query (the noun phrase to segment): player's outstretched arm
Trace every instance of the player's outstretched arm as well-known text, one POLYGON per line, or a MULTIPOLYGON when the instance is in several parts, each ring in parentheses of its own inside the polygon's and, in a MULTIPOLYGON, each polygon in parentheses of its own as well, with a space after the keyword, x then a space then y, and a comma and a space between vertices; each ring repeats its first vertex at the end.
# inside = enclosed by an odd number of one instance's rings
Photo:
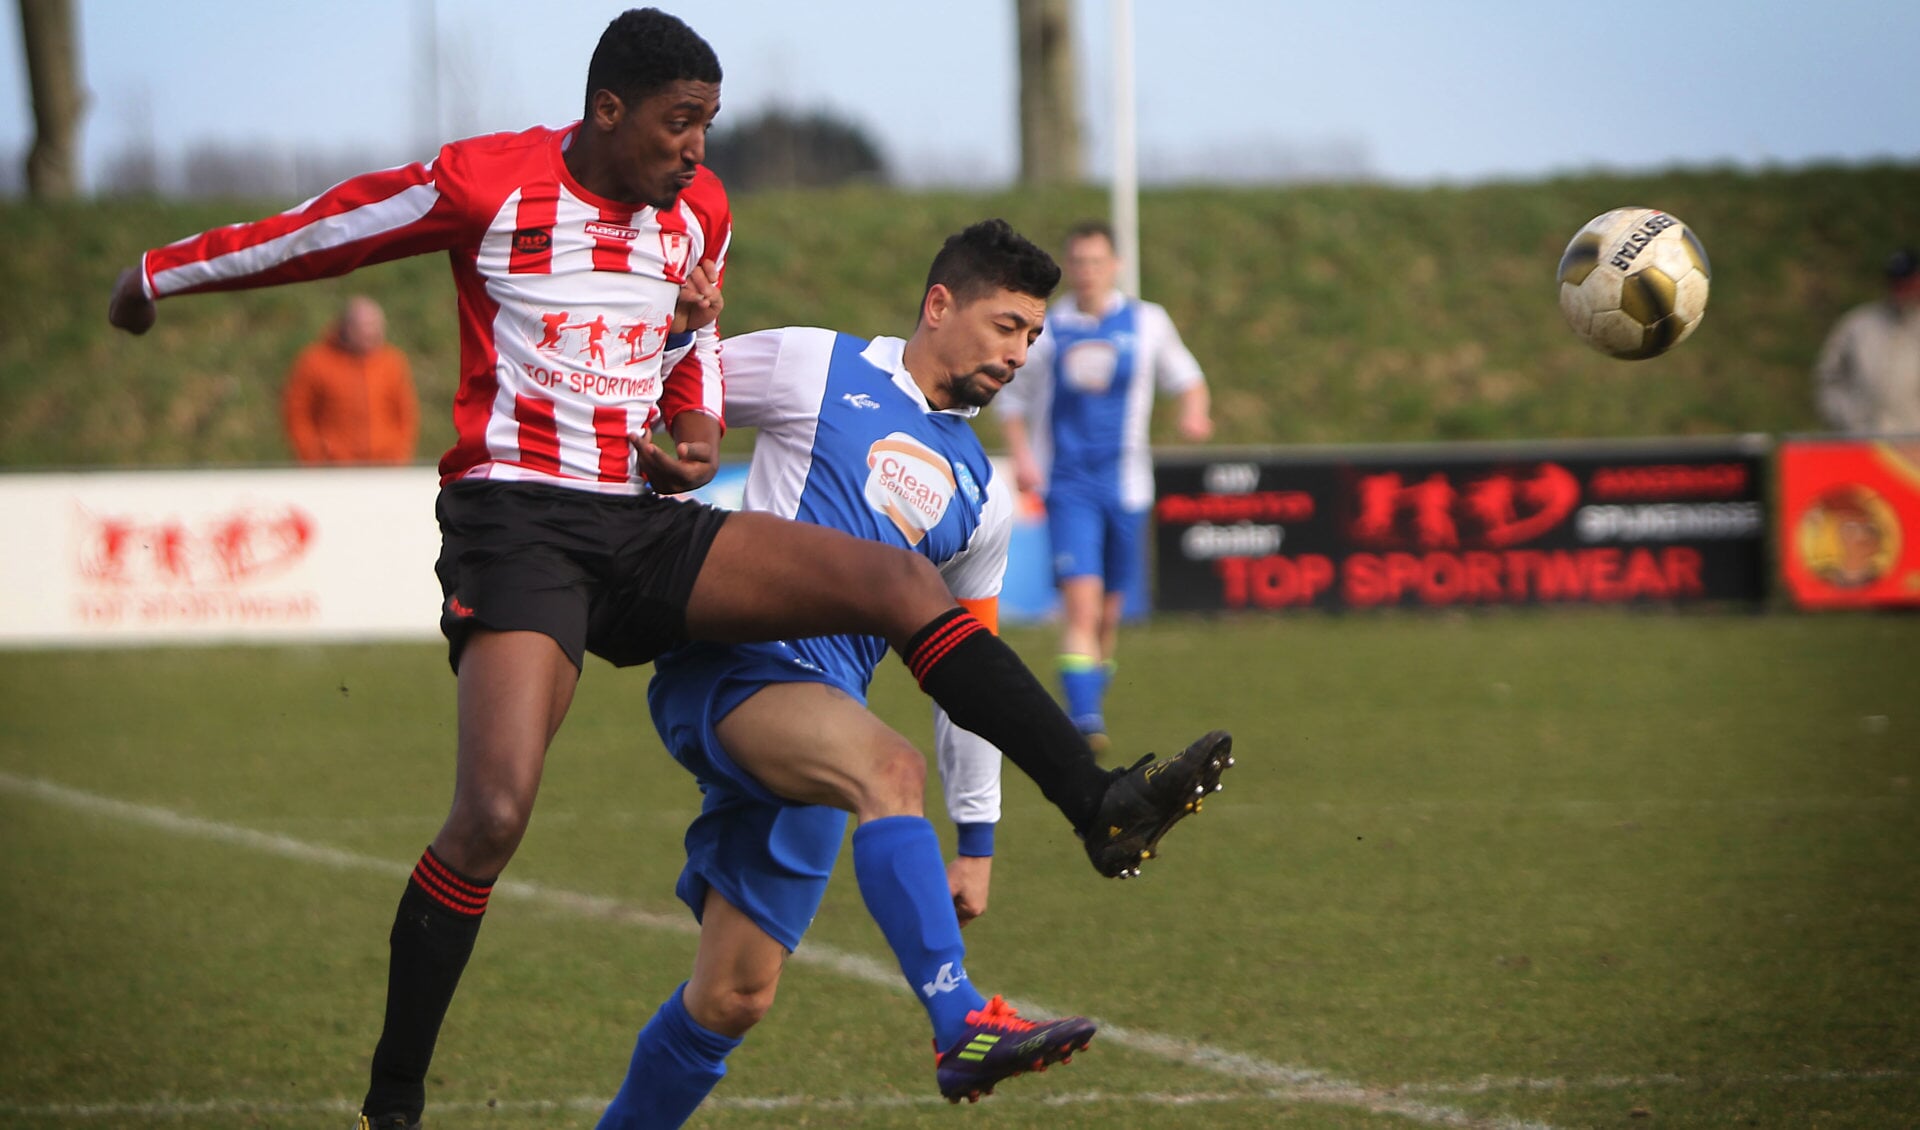
POLYGON ((136 266, 123 270, 118 277, 110 299, 107 315, 110 325, 136 335, 143 334, 154 325, 157 314, 156 302, 146 293, 141 268, 136 266))

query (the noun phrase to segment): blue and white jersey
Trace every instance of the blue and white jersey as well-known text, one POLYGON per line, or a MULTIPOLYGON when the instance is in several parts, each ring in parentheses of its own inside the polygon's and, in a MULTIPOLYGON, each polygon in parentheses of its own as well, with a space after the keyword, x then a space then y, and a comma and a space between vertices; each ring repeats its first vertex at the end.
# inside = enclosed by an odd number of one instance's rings
MULTIPOLYGON (((839 530, 921 554, 938 565, 954 597, 970 601, 998 598, 1003 583, 1013 515, 1012 482, 995 482, 992 464, 972 429, 973 408, 934 410, 903 366, 904 340, 884 337, 869 341, 823 329, 786 327, 726 338, 722 346, 728 424, 758 429, 742 506, 839 530)), ((957 823, 990 823, 998 820, 1000 753, 982 739, 951 724, 941 711, 936 716, 937 753, 951 815, 957 823)), ((846 635, 789 641, 794 652, 850 687, 864 690, 889 647, 880 637, 846 635)))
POLYGON ((1203 373, 1162 306, 1114 292, 1105 310, 1097 316, 1082 313, 1071 296, 1057 301, 1048 311, 1044 331, 1029 352, 1027 364, 996 400, 1001 413, 1025 419, 1048 494, 1070 492, 1096 498, 1116 497, 1126 509, 1145 509, 1152 504, 1153 486, 1149 431, 1154 394, 1177 395, 1203 382, 1203 373))

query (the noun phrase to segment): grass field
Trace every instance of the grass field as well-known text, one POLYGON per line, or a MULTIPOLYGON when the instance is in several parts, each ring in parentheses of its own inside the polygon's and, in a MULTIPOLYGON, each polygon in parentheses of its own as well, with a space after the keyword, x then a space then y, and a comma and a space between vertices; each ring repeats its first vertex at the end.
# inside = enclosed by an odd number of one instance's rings
MULTIPOLYGON (((1920 1117, 1920 835, 1913 784, 1920 771, 1920 617, 1562 614, 1162 621, 1131 633, 1111 722, 1124 750, 1172 747, 1217 724, 1235 731, 1239 768, 1138 883, 1098 881, 1061 822, 1024 780, 1010 780, 992 908, 968 933, 975 981, 1037 1009, 1087 1012, 1107 1027, 1072 1067, 1010 1083, 979 1107, 949 1108, 934 1094, 927 1032, 844 868, 773 1009, 696 1125, 708 1127, 1915 1126, 1920 1117)), ((404 875, 439 822, 450 787, 453 688, 437 646, 0 654, 0 1123, 17 1127, 346 1126, 361 1089, 384 981, 385 935, 404 875)), ((593 665, 553 753, 532 831, 502 888, 442 1038, 431 1085, 431 1127, 590 1126, 623 1072, 633 1030, 688 970, 694 939, 670 890, 695 792, 645 722, 642 674, 593 665)), ((912 685, 890 664, 875 692, 875 707, 916 739, 929 730, 912 685)), ((1031 661, 1049 653, 1045 634, 1012 633, 1031 661)))

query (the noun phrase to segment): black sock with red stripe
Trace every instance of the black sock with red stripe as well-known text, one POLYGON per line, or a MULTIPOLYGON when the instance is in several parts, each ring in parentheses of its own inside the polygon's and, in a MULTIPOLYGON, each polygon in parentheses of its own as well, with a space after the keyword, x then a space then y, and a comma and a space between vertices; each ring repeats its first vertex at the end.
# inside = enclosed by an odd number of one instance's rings
POLYGON ((1084 831, 1094 816, 1112 774, 1097 763, 1084 738, 1017 654, 972 614, 957 606, 922 628, 911 640, 903 657, 923 690, 944 708, 955 723, 992 743, 1030 777, 1078 830, 1084 831))
POLYGON ((373 1056, 370 1086, 361 1110, 369 1116, 402 1112, 417 1121, 425 1103, 424 1081, 441 1025, 473 947, 494 881, 465 877, 440 860, 429 845, 418 862, 398 906, 390 938, 389 982, 383 1031, 373 1056))

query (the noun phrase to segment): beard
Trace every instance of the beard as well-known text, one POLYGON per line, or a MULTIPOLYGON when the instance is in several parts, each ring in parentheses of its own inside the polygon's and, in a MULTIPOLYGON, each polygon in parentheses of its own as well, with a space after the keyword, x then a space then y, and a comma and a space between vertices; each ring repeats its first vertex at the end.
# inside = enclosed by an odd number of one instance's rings
POLYGON ((1014 370, 994 365, 984 365, 968 373, 950 378, 947 384, 948 397, 954 404, 980 408, 988 406, 997 394, 1002 384, 1012 379, 1014 370), (991 377, 991 382, 984 378, 991 377))

